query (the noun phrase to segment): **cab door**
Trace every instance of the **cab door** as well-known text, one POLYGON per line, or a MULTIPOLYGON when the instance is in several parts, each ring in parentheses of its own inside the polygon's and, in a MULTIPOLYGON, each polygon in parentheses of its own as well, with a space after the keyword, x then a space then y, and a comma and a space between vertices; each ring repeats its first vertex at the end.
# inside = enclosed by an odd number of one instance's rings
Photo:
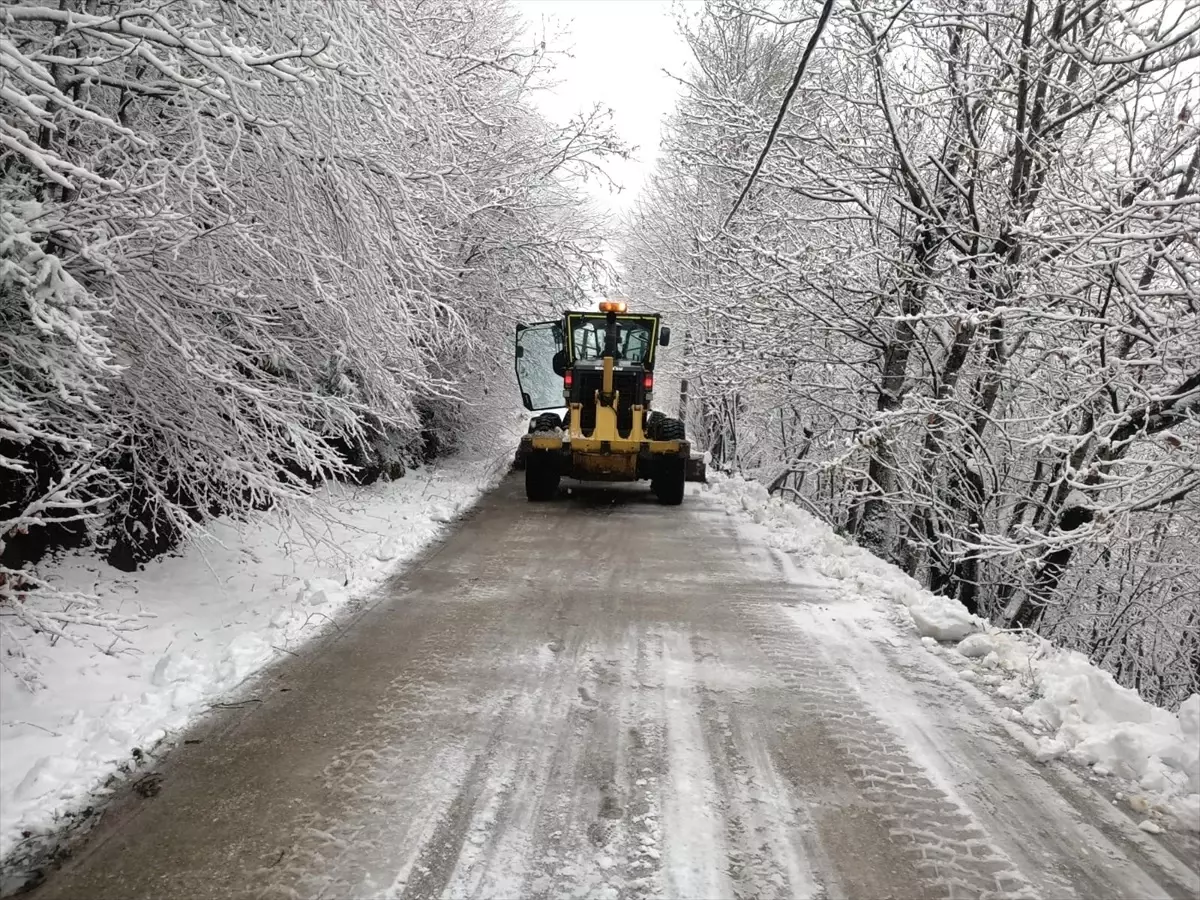
POLYGON ((533 411, 562 408, 566 406, 563 393, 563 379, 554 369, 554 356, 564 349, 562 322, 558 320, 527 325, 519 324, 516 328, 515 351, 516 374, 524 406, 528 410, 533 411))

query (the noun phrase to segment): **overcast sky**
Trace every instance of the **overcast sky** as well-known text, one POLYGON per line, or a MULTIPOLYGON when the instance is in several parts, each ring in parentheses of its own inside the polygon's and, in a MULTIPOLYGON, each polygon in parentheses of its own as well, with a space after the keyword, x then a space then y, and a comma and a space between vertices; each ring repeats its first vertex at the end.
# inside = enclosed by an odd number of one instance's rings
POLYGON ((560 41, 549 40, 549 49, 569 49, 573 58, 561 58, 555 79, 561 82, 553 94, 545 93, 538 100, 546 115, 562 122, 599 101, 613 108, 616 129, 627 142, 638 146, 636 161, 614 162, 607 168, 624 190, 618 194, 597 194, 609 208, 617 212, 628 208, 653 162, 658 149, 661 119, 672 110, 679 87, 663 70, 682 75, 690 57, 686 44, 676 35, 670 0, 512 0, 513 5, 538 30, 545 19, 549 36, 566 27, 571 33, 560 41))

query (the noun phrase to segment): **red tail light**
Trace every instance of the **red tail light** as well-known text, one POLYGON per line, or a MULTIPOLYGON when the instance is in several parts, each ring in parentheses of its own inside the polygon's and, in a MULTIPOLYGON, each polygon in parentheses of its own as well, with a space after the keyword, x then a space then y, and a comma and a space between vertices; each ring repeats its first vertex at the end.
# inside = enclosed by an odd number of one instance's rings
POLYGON ((564 374, 564 386, 568 389, 572 388, 573 384, 573 369, 567 369, 564 374))
POLYGON ((652 373, 647 372, 644 376, 644 387, 646 391, 652 391, 654 384, 654 378, 652 373))

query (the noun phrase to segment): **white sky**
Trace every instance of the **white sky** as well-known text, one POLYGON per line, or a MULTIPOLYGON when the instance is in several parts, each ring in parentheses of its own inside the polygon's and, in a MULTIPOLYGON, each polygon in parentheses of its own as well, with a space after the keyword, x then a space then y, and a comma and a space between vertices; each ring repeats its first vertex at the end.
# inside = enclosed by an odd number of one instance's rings
MULTIPOLYGON (((613 108, 615 129, 627 143, 638 146, 635 160, 610 162, 606 168, 623 191, 611 194, 596 184, 593 193, 609 211, 626 211, 651 168, 658 150, 661 120, 673 109, 679 86, 663 70, 682 76, 691 57, 685 42, 676 35, 670 0, 510 0, 511 5, 527 19, 536 32, 547 34, 548 50, 568 50, 573 58, 560 57, 554 80, 560 82, 553 92, 541 92, 538 103, 549 118, 561 122, 599 102, 613 108), (553 39, 556 32, 569 31, 562 39, 553 39)), ((693 1, 683 6, 699 8, 693 1)))

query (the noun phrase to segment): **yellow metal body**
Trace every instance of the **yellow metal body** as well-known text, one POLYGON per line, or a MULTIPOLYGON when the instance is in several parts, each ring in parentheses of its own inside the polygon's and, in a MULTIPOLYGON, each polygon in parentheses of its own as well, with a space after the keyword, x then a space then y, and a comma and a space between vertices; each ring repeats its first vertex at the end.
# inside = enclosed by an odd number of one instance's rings
MULTIPOLYGON (((639 405, 633 407, 632 428, 627 437, 621 437, 617 429, 616 407, 619 401, 619 394, 614 393, 613 406, 600 406, 597 398, 595 429, 586 437, 580 426, 582 404, 574 403, 569 406, 567 429, 567 440, 573 452, 596 453, 604 452, 636 455, 640 451, 644 450, 656 453, 672 453, 680 451, 680 442, 673 440, 647 440, 642 427, 645 408, 639 405)), ((558 450, 564 445, 564 438, 547 435, 533 435, 531 442, 532 449, 542 450, 558 450)))
POLYGON ((569 403, 565 437, 533 435, 530 447, 535 450, 559 451, 566 447, 571 457, 571 474, 576 477, 610 480, 637 480, 639 452, 678 454, 682 451, 684 442, 674 440, 664 441, 647 441, 643 427, 645 406, 633 405, 630 433, 623 437, 618 430, 617 410, 620 406, 620 392, 614 389, 614 357, 604 356, 601 387, 592 398, 595 410, 594 427, 588 435, 582 429, 582 402, 569 403))
MULTIPOLYGON (((648 407, 634 404, 628 413, 629 432, 623 436, 617 428, 621 394, 616 389, 612 330, 608 332, 601 361, 601 387, 586 399, 565 386, 568 410, 562 433, 549 434, 534 429, 521 439, 514 464, 525 469, 530 500, 550 500, 560 477, 602 481, 635 481, 643 477, 651 480, 664 503, 675 505, 682 500, 682 483, 676 491, 676 479, 681 473, 685 480, 703 480, 703 463, 691 458, 688 440, 648 440, 643 426, 648 407), (585 407, 591 427, 586 434, 582 428, 585 407), (580 398, 570 403, 571 396, 580 398)), ((652 374, 653 350, 659 339, 659 316, 640 316, 651 329, 650 350, 641 373, 652 374)), ((591 313, 568 313, 565 322, 566 352, 568 359, 576 359, 571 320, 587 318, 591 313)), ((593 379, 596 344, 586 342, 587 352, 580 352, 580 359, 587 359, 586 376, 593 379)), ((622 303, 613 309, 600 309, 608 314, 608 326, 611 330, 614 316, 627 312, 622 303)), ((527 395, 526 406, 534 410, 527 395)), ((559 353, 563 352, 560 335, 559 353)))

